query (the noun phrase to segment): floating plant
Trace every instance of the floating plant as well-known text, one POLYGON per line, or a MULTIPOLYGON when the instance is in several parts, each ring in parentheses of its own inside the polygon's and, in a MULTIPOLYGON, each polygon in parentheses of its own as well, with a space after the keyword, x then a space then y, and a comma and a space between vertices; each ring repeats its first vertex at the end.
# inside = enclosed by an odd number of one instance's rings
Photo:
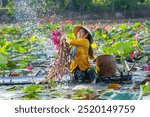
POLYGON ((72 99, 77 100, 90 100, 95 98, 95 94, 94 94, 93 90, 89 89, 81 89, 77 90, 72 96, 72 99))
POLYGON ((39 85, 31 85, 27 87, 22 90, 26 93, 23 97, 23 99, 27 100, 31 100, 40 99, 39 94, 37 93, 41 93, 43 88, 43 86, 39 85))

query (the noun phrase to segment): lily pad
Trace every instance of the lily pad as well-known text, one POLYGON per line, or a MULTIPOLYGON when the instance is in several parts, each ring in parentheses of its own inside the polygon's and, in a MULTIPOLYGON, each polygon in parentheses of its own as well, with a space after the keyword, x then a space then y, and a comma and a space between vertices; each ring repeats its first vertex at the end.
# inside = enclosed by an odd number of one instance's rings
POLYGON ((94 96, 94 92, 90 89, 81 89, 77 90, 72 96, 72 99, 77 100, 83 100, 92 99, 94 96))
POLYGON ((12 91, 19 90, 23 89, 23 86, 12 86, 12 87, 5 89, 8 91, 12 91))
POLYGON ((23 99, 26 100, 39 100, 40 98, 37 93, 29 93, 31 94, 27 94, 23 96, 23 99))

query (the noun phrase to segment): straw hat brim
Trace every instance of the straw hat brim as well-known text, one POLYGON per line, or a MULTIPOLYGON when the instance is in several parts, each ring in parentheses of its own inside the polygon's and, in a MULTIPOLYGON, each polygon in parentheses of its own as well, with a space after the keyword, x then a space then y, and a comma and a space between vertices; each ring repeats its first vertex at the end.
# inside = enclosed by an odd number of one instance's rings
POLYGON ((90 43, 93 43, 93 38, 91 33, 87 28, 80 26, 76 26, 73 31, 75 36, 77 37, 77 33, 81 30, 79 29, 84 29, 88 32, 86 33, 89 33, 90 37, 89 36, 90 41, 89 39, 90 43))

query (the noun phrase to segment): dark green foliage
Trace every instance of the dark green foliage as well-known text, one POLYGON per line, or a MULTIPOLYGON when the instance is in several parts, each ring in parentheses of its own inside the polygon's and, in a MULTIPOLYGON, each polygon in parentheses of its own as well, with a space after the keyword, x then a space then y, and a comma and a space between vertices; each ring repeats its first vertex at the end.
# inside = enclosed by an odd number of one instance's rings
MULTIPOLYGON (((150 0, 85 0, 87 1, 83 0, 26 0, 31 7, 33 7, 34 10, 38 12, 36 13, 41 16, 42 15, 46 16, 49 15, 53 14, 55 12, 72 11, 90 11, 99 12, 106 11, 115 12, 120 11, 118 12, 123 12, 128 15, 133 16, 136 11, 136 9, 150 8, 150 0)), ((9 14, 13 14, 13 5, 12 0, 8 0, 4 0, 6 6, 9 10, 9 14), (7 2, 5 1, 9 1, 7 2), (6 4, 7 3, 7 6, 6 4)))

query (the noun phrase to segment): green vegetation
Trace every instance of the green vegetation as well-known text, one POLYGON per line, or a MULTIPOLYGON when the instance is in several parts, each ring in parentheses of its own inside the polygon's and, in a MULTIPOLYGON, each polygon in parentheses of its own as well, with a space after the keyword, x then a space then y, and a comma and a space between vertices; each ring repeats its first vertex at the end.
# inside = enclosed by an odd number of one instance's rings
POLYGON ((22 90, 27 94, 23 97, 23 99, 28 100, 36 100, 40 99, 38 93, 42 92, 43 86, 39 85, 31 85, 27 87, 22 90))
MULTIPOLYGON (((118 12, 122 12, 127 15, 134 17, 135 12, 139 9, 139 10, 142 9, 142 10, 147 9, 147 10, 150 9, 150 0, 86 0, 86 3, 85 0, 26 0, 30 6, 31 7, 36 11, 39 16, 47 16, 53 12, 61 12, 61 13, 65 11, 72 11, 83 12, 87 11, 92 12, 101 12, 105 11, 111 13, 118 12)), ((13 14, 13 1, 11 0, 9 0, 5 6, 7 9, 8 7, 9 14, 13 14)))
POLYGON ((12 87, 5 89, 8 91, 13 91, 20 90, 24 88, 23 86, 12 86, 12 87))
POLYGON ((30 27, 25 25, 19 26, 6 26, 8 25, 4 26, 0 29, 0 65, 0 69, 6 70, 7 69, 20 69, 24 68, 29 64, 30 64, 32 60, 38 57, 38 55, 35 55, 31 53, 39 48, 40 50, 42 47, 42 43, 45 38, 46 38, 46 34, 42 34, 42 38, 41 35, 41 33, 39 29, 36 27, 33 28, 31 25, 30 27))
POLYGON ((2 4, 0 3, 0 10, 7 10, 7 15, 9 15, 9 16, 13 16, 14 13, 14 2, 12 0, 2 0, 2 4), (1 6, 2 5, 2 6, 1 6))
POLYGON ((77 90, 72 96, 72 99, 77 100, 83 100, 92 98, 94 96, 91 94, 95 93, 90 89, 81 89, 77 90))
MULTIPOLYGON (((11 26, 3 26, 0 30, 0 69, 5 70, 16 69, 20 69, 24 68, 29 64, 31 64, 34 60, 38 58, 39 57, 38 53, 37 55, 33 54, 34 51, 38 51, 44 47, 43 43, 41 42, 45 41, 50 38, 50 36, 51 32, 55 31, 63 33, 68 37, 71 39, 74 39, 74 35, 72 31, 73 27, 77 26, 76 25, 61 22, 60 23, 56 23, 50 22, 51 23, 41 25, 39 26, 35 26, 32 24, 21 25, 11 26)), ((139 22, 135 23, 126 23, 114 25, 108 25, 101 27, 101 25, 93 25, 91 30, 94 34, 94 38, 96 47, 95 52, 103 54, 112 54, 116 55, 119 59, 127 59, 131 56, 131 52, 142 52, 143 50, 143 45, 149 45, 150 43, 149 44, 150 23, 146 22, 143 24, 139 22)), ((53 85, 53 82, 50 82, 49 85, 53 85)), ((86 27, 90 28, 92 27, 87 25, 86 27)), ((53 35, 54 39, 56 35, 53 35)), ((54 41, 58 41, 56 40, 51 40, 54 41)))

